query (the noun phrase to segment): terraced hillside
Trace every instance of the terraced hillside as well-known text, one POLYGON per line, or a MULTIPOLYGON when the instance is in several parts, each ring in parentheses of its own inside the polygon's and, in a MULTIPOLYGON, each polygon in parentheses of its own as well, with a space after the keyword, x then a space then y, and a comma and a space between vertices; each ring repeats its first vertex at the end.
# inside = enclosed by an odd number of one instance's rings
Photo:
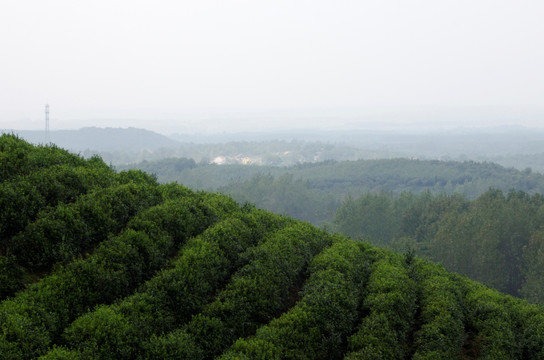
POLYGON ((98 157, 87 161, 55 147, 35 147, 11 135, 0 136, 0 228, 1 250, 0 359, 422 359, 544 359, 544 309, 500 293, 407 254, 401 255, 323 231, 305 223, 239 204, 224 195, 191 191, 177 184, 159 185, 154 178, 138 171, 114 173, 98 157))

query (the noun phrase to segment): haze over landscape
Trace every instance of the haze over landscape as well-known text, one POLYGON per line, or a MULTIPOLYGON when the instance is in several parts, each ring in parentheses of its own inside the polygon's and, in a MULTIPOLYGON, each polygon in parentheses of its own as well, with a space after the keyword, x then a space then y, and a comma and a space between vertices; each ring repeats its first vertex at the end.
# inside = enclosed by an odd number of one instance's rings
POLYGON ((371 2, 349 1, 201 1, 195 2, 95 1, 82 4, 64 0, 2 2, 0 6, 0 96, 1 100, 0 129, 43 129, 44 103, 51 104, 51 129, 76 129, 86 126, 143 128, 163 133, 211 133, 300 128, 445 128, 508 125, 542 127, 544 87, 544 51, 541 39, 544 29, 544 4, 540 1, 388 1, 371 2))
POLYGON ((116 1, 23 0, 0 2, 0 359, 81 360, 219 359, 366 360, 382 359, 445 360, 497 359, 544 360, 544 21, 544 2, 539 0, 375 1, 286 0, 116 1))

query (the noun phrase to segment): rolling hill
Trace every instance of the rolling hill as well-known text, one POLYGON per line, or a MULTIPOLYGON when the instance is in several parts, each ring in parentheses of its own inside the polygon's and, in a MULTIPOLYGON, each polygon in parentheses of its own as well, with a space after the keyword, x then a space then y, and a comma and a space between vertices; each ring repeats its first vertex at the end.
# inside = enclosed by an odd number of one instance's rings
MULTIPOLYGON (((166 136, 148 130, 135 128, 109 128, 86 127, 76 130, 60 130, 50 131, 51 142, 57 145, 77 153, 83 152, 86 150, 97 152, 112 152, 116 151, 135 152, 139 152, 144 149, 151 150, 156 150, 160 148, 173 147, 178 147, 181 143, 166 136)), ((12 130, 15 134, 34 144, 42 144, 44 141, 44 132, 35 130, 12 130)))
POLYGON ((544 308, 498 292, 409 254, 397 254, 321 230, 309 224, 237 203, 227 196, 205 192, 196 192, 177 184, 159 184, 155 178, 137 169, 116 173, 96 157, 86 160, 54 146, 33 146, 13 135, 0 136, 0 274, 2 298, 0 305, 0 359, 423 359, 542 359, 544 355, 544 308))

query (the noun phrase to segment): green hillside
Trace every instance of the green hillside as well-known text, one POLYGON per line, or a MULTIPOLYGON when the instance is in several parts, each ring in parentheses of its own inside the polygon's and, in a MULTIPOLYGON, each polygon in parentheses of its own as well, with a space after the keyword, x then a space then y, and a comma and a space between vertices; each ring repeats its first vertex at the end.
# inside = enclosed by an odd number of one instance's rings
POLYGON ((155 178, 140 171, 113 172, 100 158, 85 160, 53 146, 32 146, 12 135, 0 136, 0 289, 0 359, 417 359, 544 359, 544 308, 490 289, 407 253, 398 254, 316 228, 309 224, 237 203, 227 196, 204 192, 196 192, 176 184, 158 184, 155 178))

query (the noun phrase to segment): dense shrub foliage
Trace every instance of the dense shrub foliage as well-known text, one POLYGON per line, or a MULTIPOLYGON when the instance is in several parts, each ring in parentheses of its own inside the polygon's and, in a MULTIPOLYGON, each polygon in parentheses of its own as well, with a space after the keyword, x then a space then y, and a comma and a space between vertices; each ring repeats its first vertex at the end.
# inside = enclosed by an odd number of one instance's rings
MULTIPOLYGON (((412 252, 401 255, 321 230, 312 225, 238 204, 224 195, 192 191, 178 184, 158 185, 154 178, 139 171, 115 173, 97 159, 86 161, 53 147, 34 147, 12 136, 2 136, 0 143, 2 186, 30 195, 24 200, 31 210, 20 223, 2 223, 0 258, 0 359, 409 359, 542 359, 544 355, 544 309, 488 288, 414 256, 412 252), (68 180, 75 173, 86 174, 76 181, 68 180), (38 179, 37 171, 44 180, 17 182, 22 179, 38 179)), ((526 273, 540 274, 538 257, 543 237, 532 217, 520 225, 516 221, 539 207, 540 198, 517 194, 490 193, 475 209, 462 198, 406 198, 398 209, 417 208, 422 221, 415 226, 405 218, 388 224, 425 239, 433 231, 438 242, 441 229, 433 225, 441 219, 425 209, 458 214, 461 222, 463 211, 472 210, 474 219, 487 220, 485 208, 494 215, 475 237, 516 228, 520 238, 530 235, 526 247, 535 253, 515 253, 533 264, 526 273)), ((4 192, 2 214, 9 214, 9 192, 4 192)), ((532 294, 539 294, 536 280, 522 290, 532 294)), ((510 244, 504 236, 499 241, 507 250, 510 244)), ((380 217, 366 223, 371 230, 380 217)))
POLYGON ((378 356, 385 359, 390 358, 405 358, 408 347, 408 337, 413 326, 416 307, 417 286, 411 268, 414 264, 408 263, 403 263, 399 256, 385 256, 379 260, 375 262, 367 286, 367 295, 363 303, 363 311, 368 314, 362 320, 356 332, 349 339, 349 347, 351 351, 348 355, 347 359, 373 359, 378 356))

